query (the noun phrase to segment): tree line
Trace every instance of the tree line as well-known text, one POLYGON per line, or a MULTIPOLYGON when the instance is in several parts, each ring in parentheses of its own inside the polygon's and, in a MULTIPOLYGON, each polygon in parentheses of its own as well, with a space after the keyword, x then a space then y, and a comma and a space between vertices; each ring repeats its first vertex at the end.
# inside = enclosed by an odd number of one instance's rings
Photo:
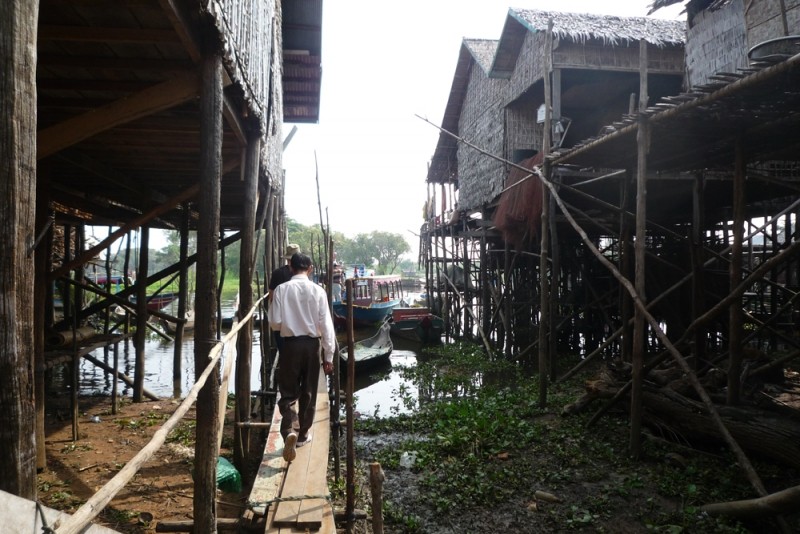
MULTIPOLYGON (((334 245, 335 260, 346 265, 363 264, 369 270, 374 270, 376 274, 393 274, 402 270, 409 271, 416 271, 416 260, 403 256, 411 251, 410 245, 401 234, 378 231, 358 234, 351 239, 340 232, 332 231, 331 235, 334 245)), ((299 244, 301 251, 312 257, 315 266, 325 264, 323 236, 319 225, 306 226, 288 217, 287 222, 288 242, 299 244)), ((159 250, 150 250, 148 269, 151 273, 179 262, 180 234, 176 231, 165 231, 167 245, 159 250)), ((224 265, 227 276, 238 278, 240 259, 240 241, 227 246, 224 252, 224 265)), ((112 259, 112 267, 115 272, 123 272, 123 255, 118 251, 112 259)), ((196 252, 196 232, 189 232, 189 254, 196 252)), ((265 279, 263 263, 259 261, 256 269, 261 280, 265 279)), ((135 269, 138 262, 135 259, 129 263, 129 269, 135 269)), ((261 248, 259 253, 263 253, 264 235, 260 238, 261 248)))

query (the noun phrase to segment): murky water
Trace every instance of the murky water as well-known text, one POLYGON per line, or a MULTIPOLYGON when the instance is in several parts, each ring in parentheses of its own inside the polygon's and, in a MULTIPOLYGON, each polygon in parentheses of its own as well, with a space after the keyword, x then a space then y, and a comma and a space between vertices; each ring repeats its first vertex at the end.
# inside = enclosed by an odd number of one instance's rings
MULTIPOLYGON (((416 396, 413 386, 403 379, 400 369, 404 366, 416 366, 418 345, 398 338, 390 358, 391 364, 356 378, 354 410, 362 416, 386 416, 409 411, 402 399, 414 401, 416 396)), ((173 397, 173 364, 175 345, 160 338, 147 340, 146 346, 144 387, 160 397, 173 397)), ((80 391, 82 395, 110 395, 112 390, 111 376, 87 360, 82 359, 79 374, 80 391)), ((181 345, 181 366, 180 395, 185 396, 194 384, 194 340, 190 333, 181 345)), ((261 390, 261 333, 255 330, 251 369, 251 390, 261 390)), ((121 373, 134 378, 135 350, 133 343, 120 343, 118 353, 118 367, 121 373)), ((62 388, 69 382, 67 367, 63 367, 54 371, 53 387, 62 388)), ((98 349, 91 355, 113 367, 113 350, 98 349)), ((131 388, 121 381, 117 385, 119 394, 128 396, 132 394, 131 388)), ((360 330, 356 334, 356 339, 367 337, 373 332, 360 330)), ((229 392, 234 392, 235 380, 231 375, 228 388, 229 392)), ((346 391, 346 377, 342 376, 340 390, 346 391)))

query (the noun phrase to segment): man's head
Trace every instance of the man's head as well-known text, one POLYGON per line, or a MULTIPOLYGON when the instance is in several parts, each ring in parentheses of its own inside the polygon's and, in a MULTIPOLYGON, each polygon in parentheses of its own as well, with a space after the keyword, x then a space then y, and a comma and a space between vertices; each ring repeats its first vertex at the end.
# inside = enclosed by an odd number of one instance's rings
POLYGON ((311 259, 308 256, 298 252, 292 255, 290 261, 290 265, 292 270, 294 274, 307 273, 311 269, 312 265, 311 259))
POLYGON ((283 258, 286 260, 290 260, 293 255, 301 252, 299 245, 293 243, 287 245, 283 258))

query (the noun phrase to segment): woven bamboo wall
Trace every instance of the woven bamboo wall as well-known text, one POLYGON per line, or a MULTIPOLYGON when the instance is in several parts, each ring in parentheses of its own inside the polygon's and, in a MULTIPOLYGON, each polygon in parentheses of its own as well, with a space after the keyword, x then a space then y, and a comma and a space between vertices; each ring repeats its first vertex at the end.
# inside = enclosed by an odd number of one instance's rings
MULTIPOLYGON (((505 156, 503 126, 503 107, 506 97, 508 81, 499 79, 490 79, 482 69, 473 65, 459 123, 459 132, 461 136, 483 149, 500 156, 505 156)), ((494 198, 502 190, 505 172, 503 164, 476 151, 463 144, 459 144, 457 155, 459 170, 459 208, 464 209, 475 209, 494 198)))
POLYGON ((688 33, 686 48, 687 78, 687 86, 691 87, 708 83, 711 76, 719 72, 736 72, 737 68, 747 67, 746 37, 744 23, 744 8, 742 0, 736 0, 715 11, 706 10, 695 15, 688 33))
MULTIPOLYGON (((752 4, 746 15, 747 37, 747 45, 748 49, 764 41, 785 35, 783 16, 781 12, 781 2, 777 0, 761 0, 752 4)), ((800 0, 784 0, 786 25, 788 30, 785 34, 792 35, 800 34, 800 0)))
POLYGON ((528 32, 525 37, 512 75, 510 81, 509 91, 507 97, 507 103, 517 99, 520 95, 526 91, 537 81, 543 79, 545 40, 545 34, 541 32, 534 33, 528 32))
POLYGON ((283 182, 282 144, 283 136, 282 130, 283 120, 282 58, 283 42, 281 30, 282 26, 282 13, 280 3, 276 3, 274 12, 275 38, 274 48, 271 49, 271 57, 269 61, 269 68, 266 74, 272 79, 271 92, 267 97, 272 100, 272 105, 268 107, 268 113, 265 118, 264 129, 262 133, 262 153, 261 158, 262 164, 269 178, 270 184, 274 189, 280 189, 283 182))

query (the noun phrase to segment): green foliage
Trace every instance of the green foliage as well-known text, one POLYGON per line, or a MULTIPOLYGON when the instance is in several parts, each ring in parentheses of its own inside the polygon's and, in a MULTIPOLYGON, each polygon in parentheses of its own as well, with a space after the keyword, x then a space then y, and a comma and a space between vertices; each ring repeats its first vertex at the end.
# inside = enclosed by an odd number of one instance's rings
MULTIPOLYGON (((371 268, 374 267, 377 274, 391 274, 397 270, 402 256, 411 250, 410 246, 403 236, 395 233, 376 231, 358 234, 353 238, 349 238, 338 232, 333 231, 332 236, 337 260, 346 264, 364 264, 371 268)), ((315 264, 319 264, 320 251, 324 251, 322 244, 322 233, 318 224, 311 226, 305 226, 292 219, 287 219, 287 229, 289 242, 298 244, 303 252, 310 255, 315 264)))
MULTIPOLYGON (((617 514, 637 517, 648 530, 656 532, 747 532, 742 525, 731 519, 710 517, 699 512, 701 504, 745 498, 752 493, 733 458, 721 462, 712 456, 698 455, 689 458, 685 468, 662 461, 671 448, 668 444, 650 444, 642 461, 632 460, 627 453, 627 420, 611 417, 589 430, 585 427, 589 413, 558 418, 552 408, 572 401, 579 382, 550 385, 548 409, 538 407, 538 379, 526 376, 503 360, 493 361, 475 345, 453 343, 430 350, 430 357, 419 358, 415 367, 401 369, 419 395, 419 405, 411 406, 413 414, 384 419, 359 421, 358 432, 408 432, 408 439, 377 452, 375 459, 386 469, 401 469, 403 454, 415 458, 413 466, 421 490, 419 506, 431 506, 440 514, 460 513, 474 506, 485 507, 508 502, 527 502, 538 487, 569 500, 546 509, 564 530, 605 532, 617 514), (584 490, 573 493, 576 481, 580 481, 584 490), (633 502, 639 503, 639 509, 630 509, 633 502)), ((406 532, 416 532, 423 527, 400 507, 389 503, 384 510, 386 520, 406 532)), ((769 473, 768 469, 759 466, 759 472, 769 473)))
POLYGON ((183 420, 172 430, 166 439, 167 442, 175 442, 185 446, 189 446, 194 444, 195 437, 196 421, 190 420, 183 420))

